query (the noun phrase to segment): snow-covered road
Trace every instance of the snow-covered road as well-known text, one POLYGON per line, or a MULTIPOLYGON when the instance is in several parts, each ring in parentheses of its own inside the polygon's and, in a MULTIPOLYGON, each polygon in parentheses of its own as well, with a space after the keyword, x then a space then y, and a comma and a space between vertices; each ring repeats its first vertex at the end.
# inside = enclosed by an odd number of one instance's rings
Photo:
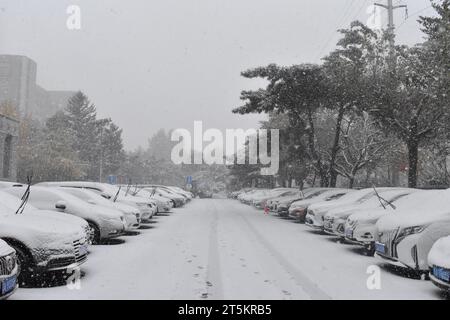
POLYGON ((82 268, 85 273, 79 290, 70 290, 66 286, 38 289, 19 289, 12 299, 318 299, 439 299, 443 296, 430 282, 404 278, 388 268, 375 258, 364 256, 358 247, 346 244, 338 244, 335 238, 317 234, 305 226, 270 215, 265 215, 260 211, 233 200, 223 199, 200 200, 196 199, 184 208, 176 209, 172 213, 156 217, 148 229, 141 230, 139 235, 123 237, 114 244, 92 247, 88 262, 82 268), (368 277, 367 270, 370 265, 381 265, 381 290, 369 290, 366 285, 368 277))

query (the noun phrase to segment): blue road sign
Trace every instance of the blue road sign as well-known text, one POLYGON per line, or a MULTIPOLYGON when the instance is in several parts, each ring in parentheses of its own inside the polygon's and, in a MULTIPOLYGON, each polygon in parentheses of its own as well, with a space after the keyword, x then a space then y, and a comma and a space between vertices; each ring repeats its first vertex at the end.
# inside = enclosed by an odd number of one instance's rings
POLYGON ((117 176, 113 175, 109 175, 107 179, 108 179, 108 183, 111 184, 115 185, 116 183, 117 185, 117 176))
POLYGON ((193 180, 192 176, 187 176, 186 181, 186 182, 188 185, 192 185, 193 180))

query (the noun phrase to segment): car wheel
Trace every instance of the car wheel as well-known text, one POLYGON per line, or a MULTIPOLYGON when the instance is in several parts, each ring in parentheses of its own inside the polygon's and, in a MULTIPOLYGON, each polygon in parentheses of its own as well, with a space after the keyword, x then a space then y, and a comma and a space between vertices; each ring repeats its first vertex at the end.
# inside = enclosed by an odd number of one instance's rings
POLYGON ((100 243, 100 231, 96 224, 95 224, 92 222, 88 222, 89 226, 88 243, 94 245, 96 245, 100 243))
POLYGON ((17 257, 18 277, 18 281, 20 285, 24 285, 31 278, 32 272, 31 267, 30 269, 31 263, 31 262, 28 256, 22 248, 18 246, 13 246, 13 247, 16 251, 17 257))

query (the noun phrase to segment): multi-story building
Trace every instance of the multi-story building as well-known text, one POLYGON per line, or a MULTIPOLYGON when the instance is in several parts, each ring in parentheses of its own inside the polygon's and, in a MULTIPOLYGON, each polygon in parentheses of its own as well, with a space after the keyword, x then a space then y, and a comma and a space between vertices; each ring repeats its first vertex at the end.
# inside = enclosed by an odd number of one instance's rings
POLYGON ((65 108, 70 97, 74 95, 75 91, 49 91, 36 84, 37 67, 36 63, 31 59, 25 56, 13 55, 0 55, 0 104, 6 102, 16 107, 20 113, 29 115, 38 120, 44 120, 54 115, 57 111, 65 108))
POLYGON ((35 99, 36 85, 36 78, 37 66, 35 62, 27 57, 15 55, 0 55, 0 102, 4 102, 7 101, 15 106, 24 114, 30 112, 35 99))
POLYGON ((11 117, 4 115, 0 114, 0 179, 5 180, 15 181, 16 177, 17 165, 17 160, 16 153, 18 138, 19 125, 19 121, 11 117))

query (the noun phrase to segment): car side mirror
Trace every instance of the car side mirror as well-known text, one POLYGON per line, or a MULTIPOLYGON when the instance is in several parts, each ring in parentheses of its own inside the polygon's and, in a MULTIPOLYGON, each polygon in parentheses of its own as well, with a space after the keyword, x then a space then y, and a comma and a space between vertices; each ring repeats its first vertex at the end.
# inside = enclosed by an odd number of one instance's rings
POLYGON ((111 196, 108 194, 104 192, 103 191, 100 195, 105 198, 109 200, 110 198, 111 200, 111 196))
POLYGON ((61 200, 60 200, 55 204, 55 208, 61 210, 65 210, 66 208, 66 202, 61 200))

